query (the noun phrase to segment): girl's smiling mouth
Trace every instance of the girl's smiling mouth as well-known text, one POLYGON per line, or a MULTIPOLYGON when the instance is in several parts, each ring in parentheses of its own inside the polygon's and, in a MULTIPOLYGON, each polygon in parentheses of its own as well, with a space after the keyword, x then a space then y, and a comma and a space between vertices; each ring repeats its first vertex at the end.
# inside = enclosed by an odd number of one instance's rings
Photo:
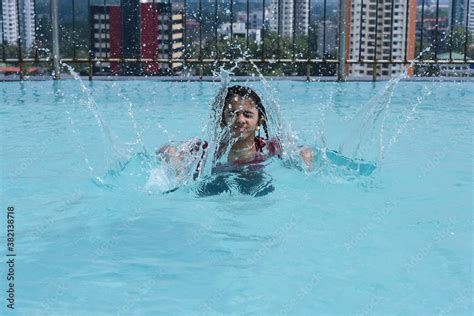
POLYGON ((247 128, 243 127, 236 126, 232 129, 234 129, 234 131, 242 133, 247 132, 247 128))

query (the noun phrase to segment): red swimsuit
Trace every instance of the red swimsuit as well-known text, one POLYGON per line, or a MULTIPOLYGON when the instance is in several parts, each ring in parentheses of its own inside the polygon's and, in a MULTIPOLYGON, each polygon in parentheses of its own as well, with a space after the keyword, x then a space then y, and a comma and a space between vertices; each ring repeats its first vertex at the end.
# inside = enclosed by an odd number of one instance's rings
MULTIPOLYGON (((219 163, 213 168, 213 172, 228 171, 238 169, 246 165, 258 164, 264 161, 270 157, 276 156, 280 157, 282 153, 282 148, 278 140, 274 138, 267 140, 261 137, 255 137, 255 143, 257 151, 253 160, 246 162, 241 162, 225 163, 223 164, 219 163)), ((208 142, 206 141, 202 142, 198 140, 194 145, 190 152, 193 153, 198 152, 200 148, 202 148, 202 152, 199 163, 198 163, 195 174, 195 179, 200 172, 202 167, 202 163, 205 157, 208 146, 208 142)))
POLYGON ((255 167, 260 168, 259 164, 263 162, 270 157, 276 156, 280 157, 282 152, 280 143, 275 139, 266 140, 260 137, 255 137, 255 144, 257 150, 254 157, 251 161, 243 162, 238 162, 219 163, 213 168, 213 172, 231 171, 240 169, 244 166, 248 166, 252 167, 252 165, 255 167))

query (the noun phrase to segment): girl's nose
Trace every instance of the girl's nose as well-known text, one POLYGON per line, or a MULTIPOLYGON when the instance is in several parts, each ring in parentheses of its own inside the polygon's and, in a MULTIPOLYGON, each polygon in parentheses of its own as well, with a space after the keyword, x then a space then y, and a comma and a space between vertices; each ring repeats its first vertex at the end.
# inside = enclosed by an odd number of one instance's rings
POLYGON ((241 112, 240 112, 236 114, 236 122, 243 122, 245 121, 245 117, 243 113, 241 112))

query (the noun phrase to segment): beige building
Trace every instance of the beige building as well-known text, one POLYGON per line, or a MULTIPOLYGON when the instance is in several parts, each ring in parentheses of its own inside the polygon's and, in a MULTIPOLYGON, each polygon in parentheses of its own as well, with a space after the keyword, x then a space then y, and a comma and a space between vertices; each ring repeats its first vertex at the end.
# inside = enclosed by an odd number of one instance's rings
POLYGON ((308 35, 309 21, 309 0, 272 0, 271 4, 270 25, 271 31, 277 32, 280 30, 282 36, 292 37, 293 32, 293 28, 295 25, 295 35, 308 35), (278 18, 280 14, 280 19, 278 18))
MULTIPOLYGON (((350 11, 350 43, 347 49, 350 60, 385 60, 400 61, 409 60, 414 59, 415 37, 416 0, 409 0, 409 6, 405 0, 380 0, 377 6, 377 0, 367 0, 363 2, 363 8, 361 0, 352 0, 350 11)), ((403 72, 406 66, 402 64, 378 64, 375 70, 377 76, 395 76, 403 72)), ((351 64, 349 67, 349 76, 373 76, 373 64, 351 64)))
POLYGON ((2 11, 3 35, 6 42, 13 45, 16 45, 20 36, 23 44, 27 50, 31 50, 35 41, 35 19, 34 0, 26 0, 19 2, 20 8, 17 7, 17 1, 11 0, 2 0, 2 11))

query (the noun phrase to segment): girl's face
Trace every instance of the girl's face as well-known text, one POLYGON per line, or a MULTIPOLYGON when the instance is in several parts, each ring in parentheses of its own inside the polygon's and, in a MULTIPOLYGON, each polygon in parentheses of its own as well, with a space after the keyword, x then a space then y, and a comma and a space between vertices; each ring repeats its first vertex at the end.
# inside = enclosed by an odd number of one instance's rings
POLYGON ((252 99, 246 97, 242 97, 238 95, 232 95, 230 103, 225 105, 224 114, 224 119, 233 138, 246 139, 255 137, 255 132, 257 131, 259 124, 259 117, 258 110, 255 103, 252 99))

